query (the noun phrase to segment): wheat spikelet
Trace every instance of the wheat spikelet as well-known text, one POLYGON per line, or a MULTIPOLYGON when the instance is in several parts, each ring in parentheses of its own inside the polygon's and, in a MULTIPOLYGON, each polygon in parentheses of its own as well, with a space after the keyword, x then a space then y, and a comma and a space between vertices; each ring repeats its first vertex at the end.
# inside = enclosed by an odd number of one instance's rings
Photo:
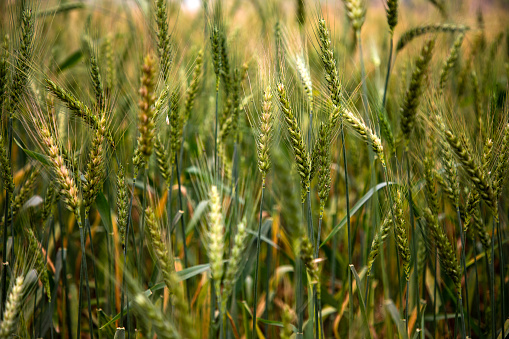
POLYGON ((2 133, 0 133, 0 175, 2 179, 4 185, 4 189, 12 196, 15 188, 13 179, 12 172, 9 159, 7 155, 7 150, 4 139, 2 133))
POLYGON ((347 15, 352 24, 352 26, 356 33, 360 32, 362 26, 365 20, 366 12, 366 5, 363 0, 343 0, 347 11, 347 15))
POLYGON ((105 103, 104 98, 104 91, 103 87, 102 78, 100 72, 98 61, 94 51, 90 37, 87 36, 84 38, 87 51, 90 55, 89 60, 89 71, 92 81, 96 98, 96 104, 101 112, 105 103))
POLYGON ((166 150, 159 137, 160 136, 156 136, 155 139, 154 146, 156 157, 157 163, 162 176, 168 186, 170 185, 171 175, 170 165, 170 161, 169 156, 166 150))
POLYGON ((20 311, 21 311, 23 295, 23 288, 24 278, 21 276, 17 277, 13 286, 12 287, 7 299, 3 316, 3 320, 0 326, 0 338, 5 339, 13 337, 16 332, 17 327, 17 323, 20 311))
MULTIPOLYGON (((96 131, 99 127, 99 119, 92 112, 90 108, 76 98, 75 96, 56 84, 52 81, 46 77, 45 81, 47 90, 64 103, 75 116, 81 119, 91 128, 96 131)), ((112 136, 110 131, 106 131, 106 138, 109 144, 114 148, 115 144, 112 136)))
POLYGON ((361 118, 354 115, 352 111, 348 110, 344 110, 342 115, 345 122, 359 134, 362 138, 373 150, 378 157, 381 162, 384 167, 385 165, 385 158, 382 143, 380 139, 364 122, 361 118))
POLYGON ((21 39, 18 51, 19 53, 16 64, 16 72, 14 72, 12 80, 10 102, 10 113, 15 112, 16 106, 24 92, 28 79, 28 75, 30 71, 30 62, 33 50, 34 26, 34 17, 31 8, 27 8, 23 10, 21 28, 21 39))
POLYGON ((29 251, 34 255, 35 259, 35 267, 39 274, 39 278, 45 290, 47 298, 51 301, 51 292, 48 273, 46 268, 45 259, 43 256, 42 247, 36 237, 33 231, 30 227, 24 227, 24 231, 28 239, 29 245, 29 251))
POLYGON ((99 121, 99 125, 93 140, 89 156, 89 160, 87 164, 87 170, 84 176, 86 180, 83 187, 83 201, 85 209, 85 215, 87 216, 92 205, 98 193, 101 189, 104 178, 104 164, 105 152, 103 144, 105 139, 106 129, 106 118, 103 114, 99 121))
POLYGON ((155 99, 154 93, 155 87, 155 65, 152 57, 149 53, 145 58, 142 70, 143 74, 141 78, 141 87, 139 91, 140 95, 139 107, 138 130, 139 130, 138 145, 139 155, 141 156, 146 167, 148 167, 148 159, 152 153, 154 141, 154 117, 155 111, 154 107, 155 99))
POLYGON ((216 77, 216 93, 219 89, 220 78, 221 64, 221 48, 220 43, 219 30, 217 26, 214 26, 211 30, 211 37, 210 35, 212 54, 212 58, 214 70, 216 77))
POLYGON ((220 195, 216 186, 211 186, 209 193, 209 202, 210 210, 208 216, 209 229, 207 231, 209 257, 211 264, 212 279, 213 279, 216 292, 219 296, 220 290, 220 286, 223 273, 224 238, 224 233, 225 229, 222 212, 221 199, 220 195))
POLYGON ((387 4, 386 13, 387 20, 391 34, 392 36, 394 33, 394 29, 398 22, 398 0, 387 0, 387 4))
POLYGON ((56 174, 57 180, 60 187, 60 192, 64 202, 69 210, 79 216, 79 206, 78 191, 73 177, 64 162, 63 158, 57 145, 48 128, 42 124, 39 128, 43 143, 46 148, 46 151, 49 156, 50 162, 51 165, 56 174))
POLYGON ((419 103, 419 99, 421 95, 424 78, 431 60, 433 48, 436 40, 428 40, 424 45, 419 55, 416 60, 415 65, 410 84, 405 94, 403 105, 400 110, 401 112, 401 130, 407 143, 410 139, 410 135, 412 131, 415 120, 416 113, 419 103))
POLYGON ((108 36, 105 41, 105 47, 106 69, 106 74, 105 89, 107 94, 110 94, 113 90, 116 84, 116 72, 115 65, 114 54, 112 46, 111 38, 112 37, 108 36))
POLYGON ((226 94, 229 94, 231 89, 231 72, 229 59, 228 52, 227 40, 225 28, 224 27, 220 30, 219 35, 221 71, 220 75, 221 75, 226 94))
POLYGON ((297 70, 302 84, 307 97, 311 113, 313 110, 313 105, 314 101, 313 96, 313 90, 311 76, 308 68, 306 65, 306 61, 302 55, 298 55, 295 60, 297 70))
POLYGON ((428 205, 425 209, 424 214, 427 224, 429 232, 436 246, 442 266, 446 272, 453 280, 458 290, 461 290, 461 274, 459 265, 452 246, 442 228, 439 224, 437 216, 439 209, 438 199, 435 192, 434 159, 428 147, 427 154, 424 161, 425 169, 425 178, 426 182, 425 189, 425 194, 428 205))
POLYGON ((320 56, 325 70, 325 77, 328 87, 333 105, 340 108, 340 83, 335 61, 334 54, 333 50, 331 46, 330 34, 324 19, 320 19, 318 23, 318 38, 320 46, 321 54, 320 56))
POLYGON ((134 298, 135 303, 139 308, 139 313, 144 317, 148 318, 149 322, 154 328, 158 338, 165 339, 173 339, 180 338, 180 336, 173 324, 163 317, 159 308, 157 308, 143 293, 138 293, 134 298))
MULTIPOLYGON (((8 217, 8 222, 11 223, 11 221, 15 219, 18 213, 22 208, 24 204, 28 201, 30 195, 33 191, 35 186, 36 186, 39 173, 39 169, 34 168, 26 180, 24 184, 19 190, 19 191, 14 198, 12 202, 11 208, 12 208, 11 212, 8 217)), ((2 226, 5 221, 3 216, 2 217, 2 226)))
POLYGON ((394 209, 395 227, 395 238, 398 249, 399 255, 401 256, 402 260, 403 267, 406 280, 409 281, 410 277, 410 268, 411 256, 408 241, 407 231, 403 214, 403 205, 401 193, 398 189, 395 197, 394 202, 396 208, 394 209))
POLYGON ((459 183, 456 166, 456 163, 449 147, 441 143, 440 146, 440 156, 444 169, 445 178, 437 172, 434 174, 437 180, 448 197, 454 202, 455 206, 459 206, 459 200, 460 192, 459 183))
POLYGON ((440 73, 439 90, 442 91, 444 87, 448 77, 450 71, 455 64, 457 60, 465 34, 460 32, 455 40, 450 50, 447 58, 444 62, 440 73))
POLYGON ((303 235, 300 246, 300 256, 305 266, 307 272, 311 279, 309 283, 313 285, 315 284, 319 284, 319 269, 313 255, 313 246, 308 237, 303 235))
POLYGON ((264 183, 267 174, 270 168, 271 163, 269 154, 271 146, 270 142, 272 135, 273 124, 272 99, 271 88, 267 87, 264 92, 262 107, 261 121, 259 137, 257 141, 258 168, 261 173, 262 177, 262 182, 264 183))
POLYGON ((505 183, 507 179, 507 168, 509 168, 509 124, 506 124, 504 130, 502 144, 500 150, 500 155, 497 162, 497 166, 495 170, 493 182, 496 197, 500 196, 503 190, 505 183))
POLYGON ((282 325, 283 323, 282 329, 280 335, 281 335, 281 339, 290 339, 293 333, 292 325, 291 325, 293 317, 292 314, 290 306, 286 305, 285 303, 283 307, 282 318, 282 325))
MULTIPOLYGON (((392 224, 393 226, 392 220, 390 216, 386 216, 383 221, 378 231, 375 235, 373 239, 367 262, 367 268, 368 275, 371 275, 372 267, 377 256, 378 256, 380 248, 385 240, 389 234, 392 224)), ((394 209, 397 207, 394 205, 394 209)))
POLYGON ((156 0, 156 21, 157 27, 158 49, 161 67, 161 71, 164 79, 167 79, 169 70, 171 65, 172 54, 170 41, 170 37, 168 29, 167 14, 167 0, 156 0))
POLYGON ((330 192, 331 184, 330 165, 331 167, 329 129, 328 131, 327 125, 322 123, 319 130, 319 136, 316 144, 318 145, 317 153, 318 153, 317 159, 318 165, 317 163, 318 191, 318 195, 320 199, 320 213, 319 211, 320 218, 323 216, 326 202, 330 192))
POLYGON ((389 120, 385 112, 385 110, 379 110, 379 115, 378 113, 380 132, 381 134, 387 143, 389 147, 389 152, 393 155, 396 151, 395 140, 390 121, 389 120))
MULTIPOLYGON (((465 233, 469 234, 474 241, 476 237, 478 237, 485 251, 491 250, 491 237, 486 230, 483 222, 480 215, 479 204, 480 199, 479 194, 475 191, 471 191, 468 195, 465 210, 465 220, 463 226, 465 233)), ((488 255, 488 260, 492 260, 491 259, 488 255)))
POLYGON ((174 287, 171 274, 175 272, 174 265, 173 255, 171 251, 171 247, 167 243, 163 241, 162 233, 157 221, 154 213, 150 205, 145 212, 145 219, 152 246, 159 266, 160 266, 164 282, 170 291, 173 292, 174 287))
POLYGON ((197 57, 195 61, 195 67, 194 67, 192 79, 186 91, 186 94, 184 108, 184 113, 183 115, 186 121, 188 120, 196 98, 199 88, 201 77, 202 70, 203 66, 203 50, 200 50, 197 57))
POLYGON ((290 141, 293 151, 298 172, 301 179, 301 197, 303 202, 305 200, 306 194, 309 189, 310 171, 310 159, 301 132, 300 128, 295 117, 294 116, 287 97, 285 88, 283 84, 278 84, 278 91, 280 102, 280 106, 286 123, 290 141))
POLYGON ((224 281, 222 294, 221 299, 221 307, 224 315, 226 311, 227 301, 232 292, 234 287, 237 280, 238 275, 242 258, 247 245, 246 240, 247 236, 246 223, 245 217, 239 225, 238 223, 237 230, 237 234, 235 235, 233 248, 232 248, 229 262, 226 271, 224 281))
POLYGON ((424 211, 424 216, 426 220, 429 232, 437 248, 441 265, 446 272, 453 281, 458 291, 461 290, 461 271, 452 246, 450 242, 442 228, 439 224, 437 218, 428 207, 424 211))
POLYGON ((58 192, 54 184, 50 184, 47 189, 46 192, 46 196, 44 200, 43 206, 41 214, 41 222, 44 224, 47 219, 48 219, 52 212, 53 205, 56 201, 58 197, 58 192))
POLYGON ((116 187, 117 189, 117 225, 120 236, 122 248, 124 248, 125 244, 126 229, 127 225, 128 217, 128 203, 129 205, 128 189, 125 180, 125 174, 124 169, 122 165, 120 165, 118 170, 116 187))
POLYGON ((430 25, 421 26, 410 29, 403 33, 398 41, 396 49, 398 52, 401 50, 410 42, 415 38, 428 33, 445 32, 451 33, 468 31, 469 27, 463 25, 449 24, 432 24, 430 25))

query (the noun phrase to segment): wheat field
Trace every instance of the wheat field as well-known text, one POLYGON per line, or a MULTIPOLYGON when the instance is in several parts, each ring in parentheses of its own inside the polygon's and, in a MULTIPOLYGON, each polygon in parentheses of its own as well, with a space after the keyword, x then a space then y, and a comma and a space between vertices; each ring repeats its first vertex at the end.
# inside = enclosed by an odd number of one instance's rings
POLYGON ((509 335, 508 229, 509 217, 509 6, 505 1, 387 0, 212 0, 192 1, 170 0, 0 0, 0 26, 0 234, 2 263, 0 282, 0 338, 216 338, 227 339, 284 338, 504 338, 509 335))

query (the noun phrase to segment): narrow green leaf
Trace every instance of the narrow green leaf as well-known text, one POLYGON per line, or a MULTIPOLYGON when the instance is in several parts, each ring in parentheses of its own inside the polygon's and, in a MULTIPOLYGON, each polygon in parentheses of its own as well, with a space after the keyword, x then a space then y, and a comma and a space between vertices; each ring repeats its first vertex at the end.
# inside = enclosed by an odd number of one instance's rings
POLYGON ((406 339, 408 339, 408 335, 406 331, 406 328, 404 323, 404 319, 401 318, 400 313, 393 301, 390 299, 386 300, 385 301, 385 308, 386 308, 397 327, 399 335, 399 338, 406 339))
POLYGON ((66 58, 64 61, 57 66, 55 72, 59 73, 63 72, 65 69, 70 68, 79 62, 83 56, 83 54, 81 50, 77 50, 66 58))
POLYGON ((360 306, 363 319, 363 325, 364 325, 367 332, 367 337, 371 339, 371 333, 369 329, 369 324, 363 295, 361 286, 361 280, 354 266, 355 265, 349 265, 350 268, 356 281, 357 287, 358 297, 360 302, 360 306))

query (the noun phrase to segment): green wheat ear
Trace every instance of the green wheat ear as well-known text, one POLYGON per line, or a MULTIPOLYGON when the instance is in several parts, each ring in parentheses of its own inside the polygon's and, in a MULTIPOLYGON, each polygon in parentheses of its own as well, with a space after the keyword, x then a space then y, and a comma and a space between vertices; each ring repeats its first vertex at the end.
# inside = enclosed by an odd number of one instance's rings
POLYGON ((28 226, 23 228, 28 239, 29 247, 30 252, 34 255, 35 259, 35 267, 39 275, 39 278, 44 287, 46 294, 47 298, 51 301, 51 291, 48 272, 46 266, 45 259, 42 251, 42 247, 35 235, 32 229, 28 226))
POLYGON ((387 1, 387 5, 386 12, 387 20, 391 34, 392 36, 394 33, 394 29, 398 22, 398 0, 389 0, 387 1))
POLYGON ((145 58, 142 68, 142 75, 141 80, 139 109, 138 128, 139 133, 137 151, 135 160, 138 166, 143 162, 147 168, 148 166, 148 160, 152 152, 154 144, 154 130, 155 124, 154 119, 155 111, 154 107, 155 101, 155 63, 153 58, 149 53, 145 58))
POLYGON ((429 33, 435 33, 440 32, 447 33, 464 32, 470 29, 469 27, 464 25, 448 24, 433 24, 429 25, 421 26, 410 29, 402 34, 397 44, 396 51, 398 52, 403 49, 406 45, 414 39, 422 35, 429 33))
POLYGON ((280 107, 283 113, 289 135, 290 143, 292 147, 297 168, 297 170, 301 179, 301 196, 303 202, 305 200, 307 192, 309 189, 309 184, 311 167, 310 158, 299 126, 291 108, 286 92, 285 88, 283 84, 279 84, 277 89, 279 95, 280 107))
POLYGON ((220 294, 221 279, 222 279, 224 270, 223 266, 224 244, 224 233, 225 229, 222 211, 222 206, 221 197, 216 186, 211 186, 209 194, 209 202, 210 210, 208 215, 209 221, 209 227, 207 233, 209 256, 211 267, 212 278, 214 282, 214 286, 218 295, 220 294))
POLYGON ((270 152, 271 146, 270 141, 271 141, 274 119, 274 115, 272 111, 272 99, 271 88, 267 87, 264 92, 262 107, 261 121, 260 130, 259 136, 257 144, 258 160, 258 168, 262 175, 262 180, 264 185, 266 176, 270 168, 271 163, 270 158, 270 152))
POLYGON ((0 325, 0 338, 11 338, 16 333, 18 317, 19 317, 22 305, 24 280, 23 276, 16 277, 16 279, 14 284, 11 289, 5 305, 5 310, 3 316, 3 320, 0 325))
POLYGON ((433 48, 436 41, 432 39, 426 42, 421 50, 420 54, 417 58, 415 64, 415 68, 413 72, 410 84, 405 94, 404 101, 401 109, 401 128, 404 138, 407 143, 410 139, 410 135, 413 129, 414 124, 420 97, 421 97, 425 74, 426 74, 432 55, 433 48))
POLYGON ((7 150, 4 139, 2 133, 0 133, 0 175, 2 179, 4 185, 4 189, 12 196, 15 187, 14 184, 10 162, 7 155, 7 150))
POLYGON ((128 207, 129 201, 128 190, 127 185, 125 179, 125 173, 124 169, 122 165, 120 165, 118 170, 117 177, 117 199, 116 197, 117 205, 117 225, 120 236, 122 248, 124 248, 125 244, 126 230, 128 218, 128 207))

